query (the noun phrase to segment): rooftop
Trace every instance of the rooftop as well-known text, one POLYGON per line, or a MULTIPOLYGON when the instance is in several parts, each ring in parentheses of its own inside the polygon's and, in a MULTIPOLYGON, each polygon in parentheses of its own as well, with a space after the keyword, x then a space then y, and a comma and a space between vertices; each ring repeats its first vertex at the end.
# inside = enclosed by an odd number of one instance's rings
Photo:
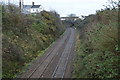
POLYGON ((32 8, 38 8, 42 5, 32 5, 31 9, 32 8))
POLYGON ((23 5, 23 8, 31 8, 33 6, 31 5, 23 5))
POLYGON ((42 5, 24 5, 23 8, 38 8, 42 5))

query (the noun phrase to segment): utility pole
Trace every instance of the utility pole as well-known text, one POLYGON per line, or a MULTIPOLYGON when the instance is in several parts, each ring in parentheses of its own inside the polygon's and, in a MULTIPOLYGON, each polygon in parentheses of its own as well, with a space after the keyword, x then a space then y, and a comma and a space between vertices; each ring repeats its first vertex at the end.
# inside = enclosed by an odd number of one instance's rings
POLYGON ((19 0, 19 7, 22 13, 24 4, 23 0, 19 0))
POLYGON ((19 0, 19 7, 21 10, 21 0, 19 0))
POLYGON ((24 4, 23 0, 19 0, 19 5, 20 9, 23 9, 23 4, 24 4))

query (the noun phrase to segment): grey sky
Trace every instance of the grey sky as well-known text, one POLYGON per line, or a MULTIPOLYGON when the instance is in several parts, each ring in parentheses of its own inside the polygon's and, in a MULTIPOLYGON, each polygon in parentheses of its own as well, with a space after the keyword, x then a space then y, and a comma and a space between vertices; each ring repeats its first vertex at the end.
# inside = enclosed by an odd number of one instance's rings
MULTIPOLYGON (((86 15, 86 16, 90 14, 94 14, 96 11, 97 10, 101 10, 99 9, 104 8, 103 5, 105 5, 108 0, 24 0, 24 4, 32 4, 32 2, 35 2, 35 4, 41 4, 44 8, 46 10, 56 10, 60 15, 61 16, 67 16, 69 14, 73 13, 77 15, 77 16, 86 15)), ((15 4, 19 2, 19 0, 12 0, 10 1, 15 3, 15 4)), ((3 0, 4 2, 8 0, 3 0)))

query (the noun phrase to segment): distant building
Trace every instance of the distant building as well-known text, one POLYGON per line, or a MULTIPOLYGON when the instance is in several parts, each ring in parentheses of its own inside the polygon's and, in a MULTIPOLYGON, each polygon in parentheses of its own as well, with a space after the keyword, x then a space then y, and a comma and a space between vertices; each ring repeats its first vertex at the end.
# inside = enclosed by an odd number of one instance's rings
POLYGON ((41 5, 35 5, 33 1, 32 4, 33 5, 23 5, 22 9, 23 11, 23 13, 27 14, 36 13, 40 13, 43 9, 41 5))

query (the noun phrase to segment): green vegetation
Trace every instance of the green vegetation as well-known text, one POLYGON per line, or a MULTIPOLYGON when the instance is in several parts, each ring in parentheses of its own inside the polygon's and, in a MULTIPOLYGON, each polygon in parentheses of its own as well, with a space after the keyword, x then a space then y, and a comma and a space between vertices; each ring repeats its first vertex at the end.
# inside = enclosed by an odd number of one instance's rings
POLYGON ((99 11, 94 15, 90 15, 86 17, 85 18, 83 21, 79 20, 75 22, 79 24, 74 25, 79 29, 77 38, 76 47, 77 55, 76 59, 74 63, 74 70, 73 77, 78 78, 119 78, 120 76, 118 73, 118 68, 120 67, 118 63, 119 63, 120 53, 120 51, 118 43, 118 35, 120 35, 118 32, 118 8, 108 9, 107 7, 107 9, 99 11))
POLYGON ((45 49, 49 47, 51 43, 53 43, 64 31, 64 27, 61 22, 60 19, 59 15, 56 12, 52 11, 51 12, 43 11, 41 13, 34 15, 27 15, 23 14, 17 6, 13 5, 3 5, 2 8, 2 21, 3 31, 2 36, 3 34, 2 41, 3 39, 2 43, 3 47, 2 52, 2 56, 3 66, 2 64, 3 72, 3 78, 13 78, 17 76, 22 70, 23 72, 28 65, 28 64, 38 56, 42 55, 44 53, 45 49))
POLYGON ((2 30, 2 6, 0 4, 0 80, 2 77, 2 54, 1 56, 2 52, 2 34, 1 36, 2 30))

